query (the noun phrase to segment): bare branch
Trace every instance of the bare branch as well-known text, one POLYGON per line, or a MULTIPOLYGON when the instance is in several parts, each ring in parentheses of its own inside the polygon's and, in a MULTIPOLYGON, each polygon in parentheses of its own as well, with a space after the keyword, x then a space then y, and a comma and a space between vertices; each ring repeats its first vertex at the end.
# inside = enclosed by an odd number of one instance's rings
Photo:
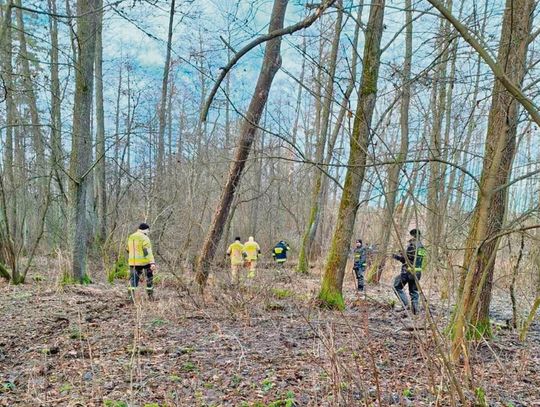
POLYGON ((540 126, 540 112, 537 106, 522 92, 518 86, 511 81, 505 73, 503 68, 497 63, 489 53, 486 48, 481 45, 479 40, 473 36, 469 29, 463 24, 438 0, 428 0, 454 27, 460 33, 464 40, 468 42, 477 52, 490 68, 495 76, 510 94, 514 97, 517 102, 521 104, 530 115, 533 121, 540 126))
POLYGON ((236 53, 228 63, 227 65, 222 68, 220 74, 215 83, 206 101, 203 109, 201 113, 201 121, 205 122, 207 118, 208 112, 213 100, 223 81, 228 73, 240 59, 250 51, 257 46, 274 38, 295 32, 306 28, 310 26, 321 16, 323 12, 333 4, 337 0, 327 0, 318 7, 315 12, 310 15, 305 19, 293 25, 279 29, 256 38, 250 42, 236 53))

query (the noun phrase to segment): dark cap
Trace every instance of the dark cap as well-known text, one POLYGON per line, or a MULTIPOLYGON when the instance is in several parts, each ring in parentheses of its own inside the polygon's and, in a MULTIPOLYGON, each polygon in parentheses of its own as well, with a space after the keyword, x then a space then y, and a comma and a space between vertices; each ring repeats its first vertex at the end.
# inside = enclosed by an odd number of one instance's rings
POLYGON ((419 238, 421 235, 421 233, 419 229, 413 228, 415 229, 410 230, 409 233, 412 237, 419 238))
POLYGON ((148 224, 144 223, 142 223, 139 225, 139 229, 142 230, 146 230, 150 228, 148 224))
POLYGON ((236 240, 240 241, 241 239, 241 237, 235 237, 235 241, 236 240))

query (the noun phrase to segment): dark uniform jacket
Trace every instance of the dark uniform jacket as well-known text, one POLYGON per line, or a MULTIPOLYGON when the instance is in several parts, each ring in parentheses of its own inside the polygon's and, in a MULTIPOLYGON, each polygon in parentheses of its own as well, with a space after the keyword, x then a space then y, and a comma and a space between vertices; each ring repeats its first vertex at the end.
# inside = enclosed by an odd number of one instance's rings
POLYGON ((401 254, 394 254, 393 258, 399 261, 403 264, 401 272, 404 273, 415 271, 417 273, 422 271, 426 254, 426 250, 420 241, 416 239, 411 239, 406 249, 406 258, 401 254))
POLYGON ((355 247, 353 250, 353 254, 354 268, 364 268, 366 263, 367 257, 367 249, 364 245, 360 247, 355 247))
POLYGON ((278 242, 274 248, 273 249, 272 255, 277 262, 284 262, 287 258, 287 251, 291 249, 289 247, 286 243, 282 242, 278 242))

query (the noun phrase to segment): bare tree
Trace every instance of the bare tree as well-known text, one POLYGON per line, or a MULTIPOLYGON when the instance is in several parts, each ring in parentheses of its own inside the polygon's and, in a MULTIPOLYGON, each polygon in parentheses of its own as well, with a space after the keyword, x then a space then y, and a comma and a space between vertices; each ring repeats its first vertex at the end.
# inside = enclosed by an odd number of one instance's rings
POLYGON ((97 194, 96 199, 98 228, 96 235, 98 242, 103 242, 107 234, 107 187, 106 183, 105 134, 104 102, 103 93, 103 45, 102 41, 103 21, 103 0, 98 0, 97 5, 99 11, 97 12, 96 31, 95 70, 95 84, 96 128, 96 158, 97 162, 95 167, 96 175, 96 187, 97 194))
POLYGON ((70 171, 71 183, 71 198, 72 232, 72 268, 73 278, 79 282, 84 282, 87 277, 87 258, 88 240, 87 209, 87 196, 89 192, 89 175, 92 170, 92 138, 91 128, 95 54, 97 21, 99 16, 99 0, 77 0, 77 14, 81 17, 77 18, 77 50, 78 56, 76 65, 75 78, 76 83, 73 114, 73 127, 70 171))
MULTIPOLYGON (((343 11, 341 2, 337 4, 338 10, 335 22, 334 31, 334 35, 327 65, 327 81, 324 95, 321 99, 321 103, 322 107, 320 115, 320 134, 317 143, 315 158, 316 162, 323 164, 329 129, 330 119, 334 95, 334 84, 341 33, 342 29, 343 11)), ((323 172, 318 168, 314 168, 314 181, 311 199, 311 208, 306 228, 299 253, 299 257, 297 271, 304 273, 308 272, 310 254, 320 220, 323 202, 323 172)))
MULTIPOLYGON (((519 105, 514 97, 498 79, 493 86, 491 107, 488 120, 488 125, 480 188, 467 239, 460 296, 455 314, 454 327, 453 356, 457 359, 462 352, 464 339, 468 335, 479 336, 490 333, 489 310, 495 261, 498 247, 500 233, 507 208, 508 181, 515 152, 518 121, 519 105)), ((504 69, 504 74, 516 87, 520 88, 525 74, 527 53, 535 3, 533 0, 508 0, 503 18, 501 38, 499 47, 498 62, 504 69)))
MULTIPOLYGON (((198 284, 202 287, 206 284, 209 272, 209 266, 214 257, 218 245, 227 219, 234 195, 252 146, 258 125, 266 103, 273 79, 281 64, 280 50, 281 46, 281 35, 267 42, 261 69, 257 83, 247 112, 243 121, 235 154, 229 173, 227 182, 224 188, 211 225, 198 258, 196 268, 198 284)), ((269 32, 283 28, 283 24, 288 0, 275 0, 270 21, 269 32)))
POLYGON ((380 62, 380 49, 384 16, 385 0, 376 0, 371 5, 369 18, 366 30, 366 37, 363 56, 363 64, 359 99, 355 115, 353 131, 350 141, 350 150, 346 177, 338 214, 329 252, 324 269, 323 279, 319 295, 322 304, 328 307, 342 308, 344 304, 342 294, 344 271, 348 256, 351 238, 353 233, 359 201, 360 192, 364 177, 368 147, 371 137, 371 123, 376 101, 377 90, 380 62))
POLYGON ((374 281, 379 282, 384 268, 386 256, 390 241, 391 234, 395 227, 394 215, 395 211, 397 197, 400 184, 400 173, 407 158, 409 146, 409 115, 411 92, 411 73, 413 32, 412 9, 411 0, 406 0, 405 3, 405 51, 402 75, 400 114, 400 146, 398 154, 395 155, 396 162, 390 166, 388 170, 387 185, 387 191, 385 195, 385 201, 384 218, 380 243, 380 256, 375 265, 374 281))
POLYGON ((165 143, 166 111, 167 113, 167 96, 169 84, 169 75, 171 63, 171 52, 173 28, 176 0, 171 0, 169 19, 166 56, 163 72, 160 103, 159 108, 159 117, 158 138, 157 142, 158 146, 157 162, 158 172, 161 175, 163 167, 165 163, 164 159, 165 143))

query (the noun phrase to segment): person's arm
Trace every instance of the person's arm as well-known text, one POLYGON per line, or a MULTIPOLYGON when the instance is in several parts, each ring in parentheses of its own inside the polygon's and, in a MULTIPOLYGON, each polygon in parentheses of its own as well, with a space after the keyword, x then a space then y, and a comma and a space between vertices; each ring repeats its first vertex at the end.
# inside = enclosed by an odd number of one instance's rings
POLYGON ((152 249, 152 246, 149 238, 147 238, 143 240, 143 253, 145 257, 147 257, 148 260, 151 266, 151 269, 154 270, 156 269, 155 261, 152 249))
POLYGON ((231 252, 231 246, 229 246, 226 252, 226 255, 229 256, 230 256, 231 252))
POLYGON ((399 254, 393 254, 392 257, 396 260, 400 261, 401 263, 405 263, 406 261, 405 262, 405 258, 401 253, 399 254))

